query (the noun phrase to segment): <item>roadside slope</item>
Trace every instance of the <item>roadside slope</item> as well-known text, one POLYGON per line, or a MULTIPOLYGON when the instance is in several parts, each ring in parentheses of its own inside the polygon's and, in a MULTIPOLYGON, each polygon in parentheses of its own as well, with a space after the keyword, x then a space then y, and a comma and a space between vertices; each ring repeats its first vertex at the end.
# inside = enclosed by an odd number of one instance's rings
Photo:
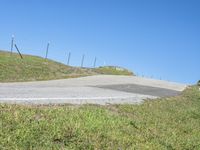
POLYGON ((111 74, 122 75, 120 74, 127 75, 133 75, 133 73, 129 72, 126 70, 122 70, 112 69, 115 67, 109 68, 105 67, 106 69, 103 67, 93 69, 91 68, 84 68, 68 66, 58 62, 51 60, 42 58, 42 57, 27 55, 23 55, 24 59, 20 59, 19 55, 13 52, 12 57, 9 52, 4 51, 0 51, 0 82, 13 82, 28 81, 49 80, 58 79, 71 78, 85 76, 101 74, 111 74))
POLYGON ((0 149, 156 149, 200 149, 200 130, 199 126, 200 122, 200 93, 197 87, 190 88, 187 88, 180 96, 158 99, 154 101, 146 101, 140 105, 108 105, 104 106, 94 105, 85 105, 79 106, 75 105, 53 106, 28 106, 20 105, 0 104, 0 117, 3 121, 0 125, 2 132, 0 132, 0 149))

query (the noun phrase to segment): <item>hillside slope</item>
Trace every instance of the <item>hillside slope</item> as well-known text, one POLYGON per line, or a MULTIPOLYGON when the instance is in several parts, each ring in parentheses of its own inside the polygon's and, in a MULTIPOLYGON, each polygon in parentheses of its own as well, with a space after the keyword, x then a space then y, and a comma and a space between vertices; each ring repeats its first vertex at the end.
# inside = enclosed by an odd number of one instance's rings
POLYGON ((84 68, 67 66, 61 63, 53 61, 53 60, 46 59, 36 56, 27 55, 23 55, 24 60, 20 58, 18 54, 14 53, 13 52, 12 57, 9 52, 4 51, 0 51, 0 82, 8 82, 29 81, 46 80, 59 79, 77 77, 92 75, 101 74, 106 74, 127 75, 133 75, 133 73, 125 69, 123 70, 117 69, 113 67, 111 68, 106 67, 94 68, 96 69, 88 68, 84 68))

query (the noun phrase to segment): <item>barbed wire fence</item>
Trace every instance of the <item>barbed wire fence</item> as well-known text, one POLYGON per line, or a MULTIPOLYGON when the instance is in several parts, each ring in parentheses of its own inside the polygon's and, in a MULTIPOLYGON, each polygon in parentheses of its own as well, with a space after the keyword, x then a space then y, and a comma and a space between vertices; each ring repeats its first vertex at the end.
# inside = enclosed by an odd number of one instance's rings
MULTIPOLYGON (((105 66, 107 65, 105 60, 102 60, 98 58, 98 60, 96 56, 95 56, 93 61, 92 62, 90 67, 84 67, 85 64, 84 63, 86 59, 86 55, 84 54, 82 54, 82 56, 80 60, 80 67, 83 68, 96 68, 98 66, 97 63, 97 59, 98 61, 98 63, 102 62, 103 65, 99 65, 100 66, 105 66)), ((15 35, 13 35, 11 36, 10 49, 10 55, 11 57, 14 51, 13 47, 14 49, 14 46, 21 59, 23 59, 23 56, 18 47, 16 43, 15 42, 15 35)), ((72 65, 70 65, 72 54, 71 50, 65 55, 67 58, 67 60, 66 65, 70 66, 74 66, 72 65)), ((135 75, 139 77, 147 77, 152 79, 156 79, 156 78, 156 77, 152 75, 148 76, 144 75, 144 73, 140 73, 136 72, 135 75)), ((50 47, 50 43, 48 40, 47 45, 45 50, 45 54, 44 58, 47 59, 48 59, 49 51, 50 47)), ((161 76, 158 78, 157 79, 162 80, 164 80, 161 76)), ((169 81, 168 79, 167 81, 169 81)))

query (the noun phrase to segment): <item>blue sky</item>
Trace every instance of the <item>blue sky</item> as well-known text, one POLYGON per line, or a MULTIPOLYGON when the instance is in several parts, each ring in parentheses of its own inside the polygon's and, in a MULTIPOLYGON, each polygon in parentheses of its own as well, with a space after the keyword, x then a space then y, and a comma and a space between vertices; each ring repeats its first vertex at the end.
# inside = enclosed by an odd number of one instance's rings
POLYGON ((84 66, 89 67, 93 66, 94 57, 97 56, 97 65, 116 65, 125 67, 131 70, 141 76, 152 77, 158 79, 188 83, 196 83, 200 78, 200 72, 199 68, 200 64, 200 0, 14 0, 0 0, 0 49, 9 50, 11 35, 15 34, 15 41, 19 48, 23 53, 37 55, 45 57, 45 49, 48 41, 50 41, 49 58, 65 63, 67 62, 66 54, 71 50, 71 60, 70 65, 79 66, 81 62, 81 55, 86 54, 84 66))

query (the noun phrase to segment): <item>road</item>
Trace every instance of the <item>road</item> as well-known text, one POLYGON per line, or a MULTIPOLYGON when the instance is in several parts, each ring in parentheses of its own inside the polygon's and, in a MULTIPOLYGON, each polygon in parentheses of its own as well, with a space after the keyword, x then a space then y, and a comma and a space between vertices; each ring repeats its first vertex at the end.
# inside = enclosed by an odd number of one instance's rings
POLYGON ((186 88, 186 85, 182 84, 164 81, 132 76, 126 76, 104 75, 95 75, 97 76, 92 76, 77 78, 57 80, 45 81, 28 82, 8 83, 0 83, 0 103, 9 103, 32 104, 61 104, 65 103, 70 104, 87 104, 85 103, 94 104, 98 104, 102 105, 109 104, 119 104, 130 103, 128 104, 140 103, 146 99, 154 99, 160 97, 173 96, 177 95, 186 88))

